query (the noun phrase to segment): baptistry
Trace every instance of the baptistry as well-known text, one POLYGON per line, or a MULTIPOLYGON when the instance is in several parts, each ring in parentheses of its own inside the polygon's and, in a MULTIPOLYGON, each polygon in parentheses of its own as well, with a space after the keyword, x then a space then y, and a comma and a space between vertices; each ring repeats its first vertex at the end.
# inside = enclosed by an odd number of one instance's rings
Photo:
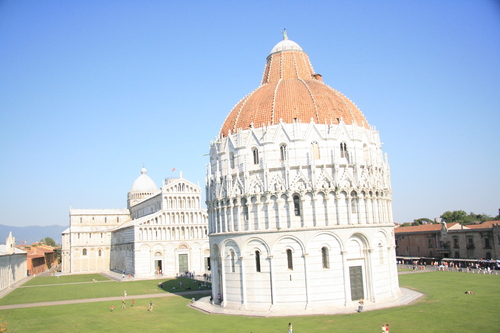
POLYGON ((267 59, 261 85, 241 100, 228 115, 217 137, 210 145, 210 161, 207 172, 206 199, 209 218, 209 238, 214 302, 224 307, 251 310, 279 311, 297 309, 324 309, 351 306, 361 299, 375 303, 391 300, 399 295, 391 202, 390 172, 387 157, 383 154, 379 134, 367 121, 356 105, 341 93, 325 84, 321 75, 315 73, 307 55, 298 44, 288 39, 285 32, 284 39, 275 45, 267 59))

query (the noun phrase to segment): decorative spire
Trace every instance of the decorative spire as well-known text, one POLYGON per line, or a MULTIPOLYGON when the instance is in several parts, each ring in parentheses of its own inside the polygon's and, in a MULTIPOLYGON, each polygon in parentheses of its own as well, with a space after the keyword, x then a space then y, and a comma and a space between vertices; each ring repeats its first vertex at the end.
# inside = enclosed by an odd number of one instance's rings
POLYGON ((286 27, 283 32, 283 40, 288 40, 288 35, 287 34, 286 27))

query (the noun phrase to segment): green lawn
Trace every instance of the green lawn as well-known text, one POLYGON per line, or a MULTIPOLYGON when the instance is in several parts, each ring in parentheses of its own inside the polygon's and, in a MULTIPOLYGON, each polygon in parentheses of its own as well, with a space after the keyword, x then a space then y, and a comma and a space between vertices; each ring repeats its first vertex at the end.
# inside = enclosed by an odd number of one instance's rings
POLYGON ((82 275, 67 275, 58 277, 54 276, 37 277, 30 280, 23 284, 23 286, 46 285, 59 284, 72 283, 93 282, 93 280, 100 281, 113 281, 102 275, 98 274, 84 274, 82 275))
MULTIPOLYGON (((187 278, 152 280, 118 282, 111 280, 105 280, 101 282, 87 282, 92 280, 92 274, 90 279, 85 279, 83 283, 76 284, 72 282, 68 282, 59 284, 52 283, 51 279, 59 282, 64 281, 62 277, 38 277, 30 280, 31 286, 24 285, 0 299, 0 305, 20 304, 29 303, 53 301, 107 297, 119 297, 124 295, 124 290, 126 290, 128 296, 150 294, 184 291, 189 287, 193 290, 199 290, 198 282, 187 278), (41 280, 40 286, 33 286, 38 284, 37 279, 41 280), (181 280, 183 283, 183 289, 179 288, 181 280), (158 285, 163 282, 163 289, 158 285)), ((81 279, 82 275, 76 275, 81 279)))
MULTIPOLYGON (((391 332, 482 332, 500 332, 500 276, 445 272, 430 272, 400 275, 400 286, 416 289, 426 294, 425 298, 412 305, 395 308, 346 315, 260 318, 243 316, 227 316, 206 314, 187 307, 190 298, 176 297, 156 298, 152 299, 155 305, 153 313, 147 311, 148 299, 138 299, 134 308, 127 304, 127 309, 120 309, 119 302, 104 302, 7 310, 0 310, 0 318, 7 321, 9 332, 65 332, 69 330, 73 333, 80 332, 201 332, 205 333, 242 332, 286 332, 288 321, 294 324, 294 333, 313 332, 380 332, 382 323, 390 323, 391 332), (476 293, 472 295, 463 294, 468 289, 476 293), (110 313, 109 306, 115 304, 115 311, 110 313)), ((117 284, 115 291, 122 291, 127 285, 127 292, 134 290, 138 291, 147 287, 147 282, 158 284, 157 280, 156 281, 114 282, 83 284, 72 287, 78 289, 88 285, 99 290, 101 284, 110 287, 117 284)), ((24 288, 18 289, 8 296, 17 293, 24 289, 32 290, 48 288, 54 288, 52 292, 61 293, 67 292, 62 286, 24 288)), ((167 290, 179 281, 170 280, 167 290)))

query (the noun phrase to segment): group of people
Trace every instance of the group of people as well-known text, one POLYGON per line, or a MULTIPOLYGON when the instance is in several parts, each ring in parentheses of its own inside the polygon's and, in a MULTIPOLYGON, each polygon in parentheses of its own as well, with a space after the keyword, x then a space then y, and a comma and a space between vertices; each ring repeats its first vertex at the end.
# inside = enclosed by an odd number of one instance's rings
MULTIPOLYGON (((122 299, 121 303, 121 307, 122 309, 126 308, 126 303, 125 299, 122 299)), ((152 312, 153 310, 153 303, 154 302, 150 301, 148 311, 152 312)), ((135 299, 132 299, 131 302, 131 307, 134 307, 135 303, 135 299)), ((115 307, 114 306, 114 305, 112 305, 110 306, 110 310, 112 313, 115 307)))
POLYGON ((382 326, 382 332, 385 333, 389 333, 389 324, 386 324, 382 326))

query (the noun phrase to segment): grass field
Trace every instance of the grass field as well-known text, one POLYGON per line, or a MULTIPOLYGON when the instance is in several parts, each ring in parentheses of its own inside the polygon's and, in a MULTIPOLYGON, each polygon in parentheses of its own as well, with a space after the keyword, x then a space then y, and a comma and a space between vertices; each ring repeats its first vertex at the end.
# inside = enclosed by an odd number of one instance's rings
MULTIPOLYGON (((391 332, 500 332, 500 276, 445 272, 431 272, 400 275, 400 286, 418 290, 426 294, 424 298, 412 305, 395 308, 343 315, 259 318, 255 317, 212 315, 202 313, 187 306, 191 297, 176 297, 154 298, 154 312, 147 312, 149 299, 138 299, 134 308, 128 304, 126 309, 120 309, 120 302, 101 302, 6 310, 0 310, 0 318, 8 322, 8 332, 152 332, 212 332, 216 333, 231 332, 286 332, 288 321, 294 324, 294 333, 315 332, 380 332, 382 323, 390 323, 391 332), (476 293, 472 295, 463 294, 468 289, 476 293), (109 306, 115 304, 115 310, 110 313, 109 306)), ((159 280, 151 281, 84 283, 71 285, 74 290, 83 290, 73 292, 78 298, 89 293, 96 295, 106 292, 100 286, 105 286, 116 292, 123 293, 123 289, 132 292, 143 293, 145 288, 152 285, 157 288, 159 280)), ((65 294, 67 285, 44 286, 50 283, 45 282, 39 287, 19 288, 1 300, 2 305, 5 298, 15 299, 17 294, 24 300, 23 290, 30 290, 40 298, 44 295, 50 300, 68 297, 61 295, 56 297, 52 294, 65 294)), ((171 280, 166 283, 165 292, 179 284, 178 280, 171 280)))

